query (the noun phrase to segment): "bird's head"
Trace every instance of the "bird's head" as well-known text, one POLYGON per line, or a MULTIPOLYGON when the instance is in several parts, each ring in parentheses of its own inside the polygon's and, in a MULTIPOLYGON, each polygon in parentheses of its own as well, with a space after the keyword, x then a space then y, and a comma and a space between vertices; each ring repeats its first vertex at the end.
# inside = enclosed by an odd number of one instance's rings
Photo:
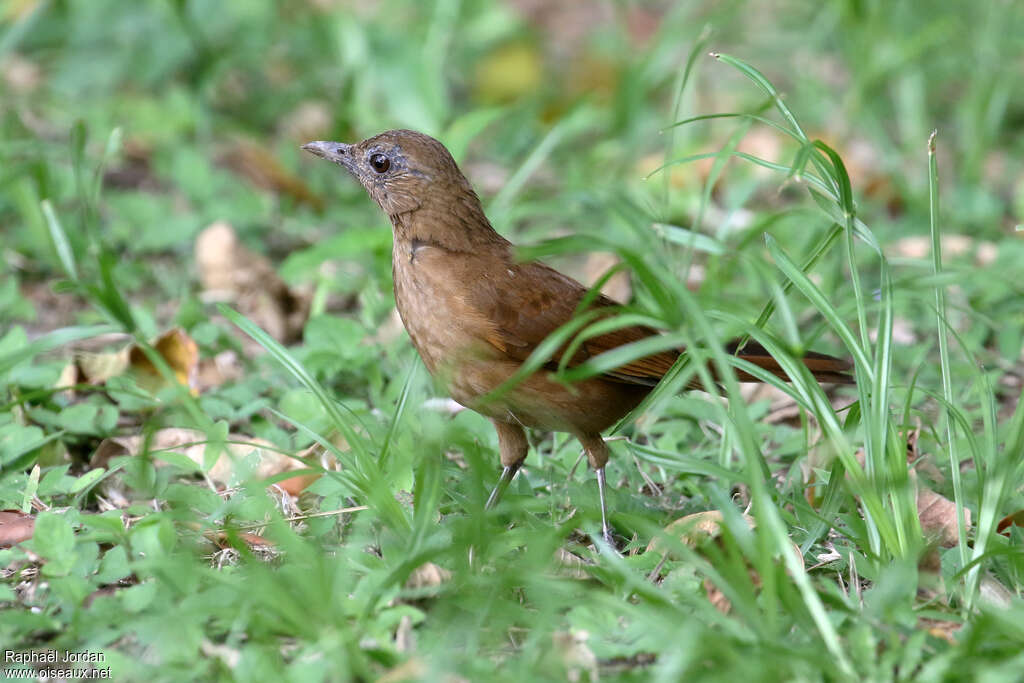
POLYGON ((311 142, 303 145, 303 149, 343 167, 363 185, 371 197, 394 222, 403 215, 417 210, 433 197, 442 197, 453 193, 475 195, 450 154, 443 144, 430 136, 410 130, 390 130, 354 144, 323 141, 311 142))

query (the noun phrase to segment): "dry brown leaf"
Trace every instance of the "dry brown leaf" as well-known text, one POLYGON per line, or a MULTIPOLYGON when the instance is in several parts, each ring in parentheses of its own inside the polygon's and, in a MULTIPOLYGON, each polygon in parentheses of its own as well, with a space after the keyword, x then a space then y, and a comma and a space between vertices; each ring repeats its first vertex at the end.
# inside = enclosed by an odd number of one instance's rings
POLYGON ((1017 596, 1008 588, 1002 583, 993 577, 988 575, 983 575, 979 583, 979 598, 990 605, 1002 609, 1009 609, 1017 596))
POLYGON ((287 170, 270 150, 252 140, 236 139, 220 153, 218 160, 235 172, 246 178, 257 187, 290 197, 297 202, 306 204, 318 210, 323 210, 323 200, 311 190, 301 178, 287 170))
MULTIPOLYGON (((152 345, 174 373, 176 379, 179 383, 189 387, 194 395, 199 395, 196 388, 199 362, 199 349, 195 341, 179 328, 175 328, 160 336, 152 345)), ((140 386, 154 393, 164 386, 165 382, 162 375, 142 349, 137 346, 131 346, 128 351, 129 367, 136 375, 140 386)))
MULTIPOLYGON (((334 470, 338 469, 338 463, 333 453, 319 443, 315 442, 308 447, 297 453, 295 458, 291 460, 293 466, 289 469, 300 469, 304 467, 304 461, 311 460, 318 462, 321 467, 328 470, 334 470)), ((278 482, 277 486, 291 495, 296 496, 321 477, 321 472, 315 472, 298 475, 278 482)), ((342 435, 336 431, 332 431, 327 437, 331 444, 340 451, 349 451, 349 444, 342 435)))
POLYGON ((407 653, 414 652, 416 648, 416 640, 411 619, 409 615, 403 615, 395 632, 395 649, 401 653, 407 653))
MULTIPOLYGON (((184 428, 166 428, 154 432, 147 443, 143 435, 111 437, 102 441, 91 459, 91 467, 105 467, 110 458, 125 455, 134 456, 140 454, 145 447, 151 452, 168 451, 184 455, 203 468, 207 445, 207 435, 202 431, 184 428)), ((244 435, 229 434, 228 440, 234 442, 225 444, 226 452, 222 452, 207 474, 214 483, 225 486, 231 483, 237 461, 254 456, 259 459, 253 475, 262 480, 303 466, 300 462, 278 452, 268 441, 244 435)), ((158 456, 154 461, 157 466, 162 464, 158 456)))
POLYGON ((32 538, 34 531, 35 517, 17 510, 1 510, 0 515, 0 548, 10 547, 21 542, 32 538))
POLYGON ((243 369, 238 354, 230 350, 222 352, 211 358, 200 359, 197 380, 198 390, 202 392, 222 385, 228 382, 240 379, 243 375, 243 369))
POLYGON ((573 683, 580 681, 584 672, 588 675, 587 681, 599 681, 599 672, 597 658, 587 644, 589 633, 584 630, 573 630, 568 632, 564 631, 557 631, 552 634, 552 641, 554 648, 566 670, 567 680, 573 683))
POLYGON ((1015 525, 1016 526, 1024 528, 1024 510, 1019 510, 1001 519, 997 526, 997 532, 1008 537, 1010 534, 1010 527, 1015 525))
POLYGON ((924 628, 932 636, 947 641, 949 644, 956 645, 955 636, 961 629, 963 625, 962 622, 947 620, 941 620, 926 618, 920 618, 918 621, 918 626, 924 628))
POLYGON ((414 570, 405 582, 405 587, 409 589, 432 588, 440 585, 451 579, 451 572, 431 562, 427 562, 414 570))
MULTIPOLYGON (((749 130, 740 141, 737 146, 737 152, 744 153, 772 162, 779 162, 782 157, 782 140, 776 131, 766 128, 755 128, 749 130)), ((746 164, 755 177, 762 179, 775 177, 775 171, 756 164, 746 164)))
MULTIPOLYGON (((92 384, 103 384, 113 377, 129 373, 134 373, 140 387, 155 393, 167 385, 165 380, 140 347, 133 344, 114 352, 102 353, 79 353, 76 358, 76 366, 83 379, 92 384)), ((193 395, 197 395, 197 377, 199 362, 199 352, 197 344, 181 328, 174 328, 155 339, 150 343, 171 369, 179 383, 188 387, 193 395)))
MULTIPOLYGON (((731 602, 722 590, 709 579, 705 578, 702 583, 707 598, 714 608, 724 615, 731 614, 731 602)), ((759 589, 762 585, 759 577, 755 571, 751 569, 748 572, 752 585, 759 589)))
MULTIPOLYGON (((954 547, 958 542, 958 528, 956 504, 939 494, 934 492, 918 480, 915 472, 911 469, 911 478, 916 484, 916 504, 922 530, 927 538, 938 541, 943 547, 954 547)), ((964 507, 965 534, 971 528, 971 511, 964 507)))
MULTIPOLYGON (((69 362, 63 367, 58 379, 53 388, 68 387, 72 387, 78 383, 79 374, 79 370, 75 362, 69 362)), ((76 396, 75 388, 63 389, 58 396, 69 403, 74 400, 76 396)))
POLYGON ((277 340, 285 344, 298 340, 309 314, 311 295, 306 289, 292 289, 280 278, 267 259, 253 252, 243 245, 231 225, 223 221, 218 221, 205 228, 196 239, 195 256, 205 300, 233 302, 240 312, 251 319, 277 340))
MULTIPOLYGON (((276 546, 274 542, 266 538, 250 532, 239 531, 235 533, 235 536, 243 541, 252 548, 263 547, 271 547, 276 546)), ((217 545, 220 549, 231 548, 230 536, 227 532, 222 530, 214 531, 204 531, 204 536, 209 540, 217 545)))
MULTIPOLYGON (((723 516, 719 510, 711 510, 692 514, 674 521, 664 528, 666 534, 679 538, 687 546, 698 547, 710 539, 714 539, 720 536, 723 516)), ((721 590, 711 581, 706 578, 703 582, 707 598, 715 608, 727 615, 731 610, 731 603, 721 590)), ((665 558, 677 559, 670 550, 666 550, 660 538, 654 538, 648 545, 647 552, 654 552, 663 554, 665 558)), ((760 576, 752 567, 748 567, 751 583, 758 589, 761 585, 760 576)), ((799 547, 794 543, 790 544, 794 555, 799 559, 801 566, 805 566, 799 547)), ((753 529, 756 525, 756 520, 745 513, 742 518, 753 529)), ((658 577, 660 564, 659 569, 652 573, 651 579, 658 577)))
MULTIPOLYGON (((587 287, 591 286, 610 269, 620 263, 621 259, 615 254, 608 252, 595 252, 588 254, 582 269, 582 281, 587 287)), ((629 273, 625 270, 620 270, 607 280, 601 289, 602 293, 618 303, 628 303, 632 297, 632 290, 629 273)))
POLYGON ((423 660, 417 657, 411 657, 383 674, 382 676, 377 679, 376 683, 403 683, 407 681, 421 681, 429 669, 423 660))
POLYGON ((83 379, 89 383, 98 385, 103 384, 112 377, 119 376, 127 370, 129 361, 129 348, 127 346, 116 352, 100 353, 82 352, 77 355, 76 364, 83 379))
MULTIPOLYGON (((998 249, 996 245, 987 241, 979 241, 969 236, 958 234, 942 234, 940 246, 944 258, 962 256, 973 252, 977 264, 981 266, 991 265, 998 255, 998 249)), ((889 255, 904 258, 919 260, 930 258, 932 243, 931 237, 927 235, 914 235, 902 238, 886 249, 889 255)))
MULTIPOLYGON (((678 538, 686 545, 693 547, 710 538, 715 538, 720 535, 723 516, 719 510, 709 510, 688 515, 672 522, 663 529, 668 536, 678 538)), ((663 553, 667 551, 664 541, 659 538, 653 538, 647 546, 647 552, 663 553)), ((754 519, 747 514, 742 516, 752 529, 755 525, 754 519)), ((673 556, 669 551, 669 556, 673 559, 678 559, 673 556)))
MULTIPOLYGON (((917 343, 918 337, 914 329, 913 323, 908 319, 899 316, 895 316, 892 321, 892 340, 896 345, 905 346, 909 346, 917 343)), ((873 328, 869 330, 869 338, 872 342, 876 342, 878 337, 878 328, 873 328)))

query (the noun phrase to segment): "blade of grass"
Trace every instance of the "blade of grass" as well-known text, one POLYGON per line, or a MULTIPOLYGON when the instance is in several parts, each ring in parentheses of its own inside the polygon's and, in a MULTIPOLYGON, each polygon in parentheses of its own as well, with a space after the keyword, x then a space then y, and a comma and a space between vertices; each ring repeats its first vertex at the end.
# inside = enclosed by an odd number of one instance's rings
POLYGON ((58 329, 47 333, 19 349, 5 353, 0 355, 0 376, 4 376, 13 368, 23 362, 31 359, 40 354, 51 351, 72 342, 78 341, 116 332, 117 327, 107 324, 100 325, 68 327, 58 329))
MULTIPOLYGON (((941 417, 946 425, 947 446, 950 462, 950 476, 952 480, 957 513, 958 549, 961 566, 966 565, 968 558, 968 550, 964 509, 964 495, 960 467, 960 456, 957 447, 955 428, 947 413, 941 417)), ((937 129, 930 134, 927 145, 929 166, 929 211, 933 274, 938 275, 942 272, 941 240, 941 230, 939 222, 939 205, 938 172, 936 154, 937 129)), ((947 334, 945 291, 943 287, 935 286, 935 292, 940 370, 942 382, 942 394, 946 404, 954 404, 947 334)), ((976 574, 968 577, 968 586, 971 583, 976 574)), ((973 591, 968 589, 968 597, 973 595, 973 591)))
POLYGON ((319 382, 281 345, 251 321, 224 304, 219 304, 218 309, 222 315, 251 337, 265 349, 297 380, 314 395, 330 419, 332 425, 345 439, 355 454, 354 458, 344 458, 355 473, 357 482, 363 492, 381 515, 387 519, 397 529, 408 530, 408 520, 387 486, 377 461, 372 458, 366 440, 343 415, 337 403, 333 401, 319 382))
POLYGON ((74 251, 60 222, 54 211, 52 203, 47 199, 41 201, 41 209, 45 219, 54 248, 62 267, 69 278, 73 281, 77 282, 79 278, 77 266, 74 255, 74 251))

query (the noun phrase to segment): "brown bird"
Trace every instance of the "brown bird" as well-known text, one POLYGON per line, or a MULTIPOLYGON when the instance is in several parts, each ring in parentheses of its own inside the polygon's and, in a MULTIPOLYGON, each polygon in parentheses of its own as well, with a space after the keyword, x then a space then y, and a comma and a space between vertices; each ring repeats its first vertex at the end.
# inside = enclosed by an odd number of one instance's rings
MULTIPOLYGON (((494 506, 527 457, 528 444, 524 428, 569 432, 577 438, 597 476, 604 539, 614 547, 607 519, 604 468, 610 454, 601 433, 639 404, 677 360, 682 351, 665 351, 629 363, 603 375, 567 386, 552 379, 548 370, 537 371, 496 398, 486 396, 514 375, 546 336, 572 319, 588 288, 542 263, 516 261, 513 245, 492 228, 473 189, 442 142, 410 130, 390 130, 355 144, 319 141, 306 144, 303 149, 342 166, 358 180, 393 223, 393 275, 397 309, 416 349, 430 372, 457 402, 490 418, 497 432, 503 472, 487 503, 494 506)), ((636 325, 586 339, 569 364, 570 368, 605 351, 658 334, 654 329, 636 325)), ((820 354, 808 354, 803 361, 819 381, 849 383, 847 362, 820 354)), ((761 347, 751 342, 733 353, 779 376, 786 377, 777 362, 761 347)), ((591 305, 598 310, 618 305, 601 295, 591 305)), ((561 360, 561 350, 552 355, 549 370, 561 360)), ((740 381, 758 381, 738 371, 740 381)))

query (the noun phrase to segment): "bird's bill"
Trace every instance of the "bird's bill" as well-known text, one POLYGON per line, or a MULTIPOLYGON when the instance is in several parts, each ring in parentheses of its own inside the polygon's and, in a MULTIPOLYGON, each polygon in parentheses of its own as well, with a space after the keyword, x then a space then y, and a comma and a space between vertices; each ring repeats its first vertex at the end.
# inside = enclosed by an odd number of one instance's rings
POLYGON ((328 141, 314 141, 302 145, 302 149, 322 158, 351 169, 354 161, 351 150, 353 145, 344 143, 328 141))

